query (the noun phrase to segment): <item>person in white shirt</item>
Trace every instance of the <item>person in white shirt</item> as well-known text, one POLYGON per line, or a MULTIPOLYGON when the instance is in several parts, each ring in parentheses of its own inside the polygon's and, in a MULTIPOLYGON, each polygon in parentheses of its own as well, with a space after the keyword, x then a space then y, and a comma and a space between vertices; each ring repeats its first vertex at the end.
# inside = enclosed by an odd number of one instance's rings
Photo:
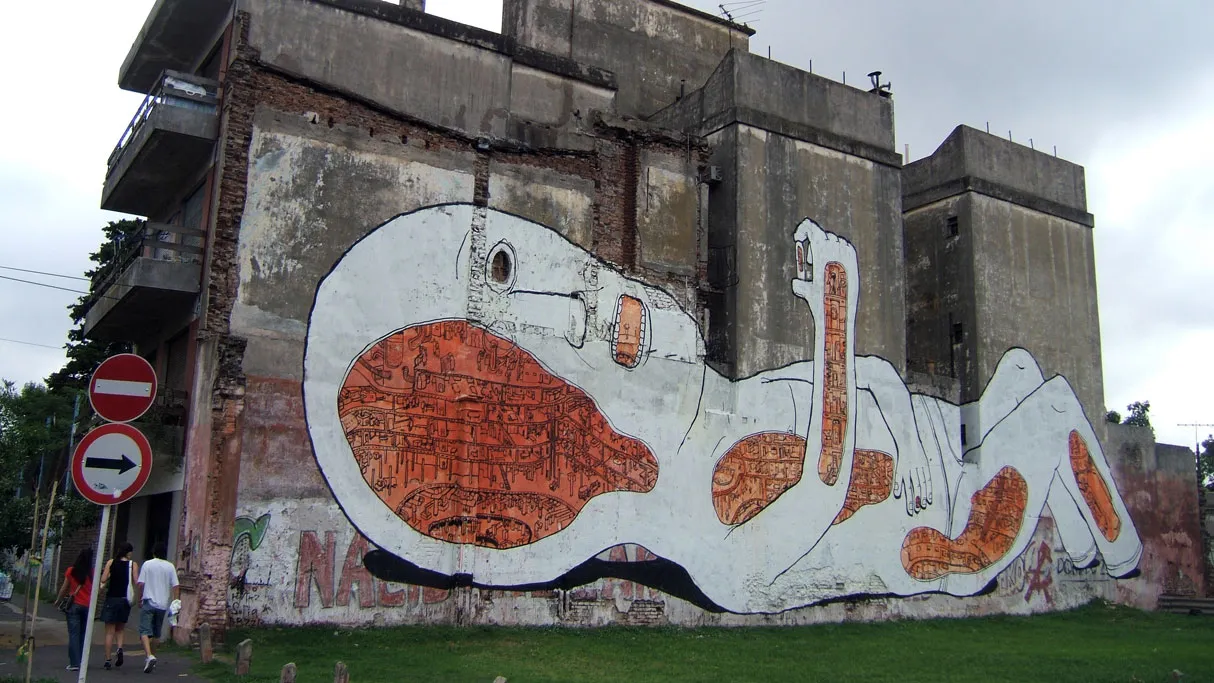
POLYGON ((144 667, 144 672, 149 673, 155 668, 156 660, 154 649, 162 630, 165 615, 170 605, 179 595, 179 583, 175 565, 163 559, 166 552, 165 542, 157 542, 153 547, 152 553, 154 558, 146 562, 139 573, 137 581, 140 589, 141 610, 139 632, 147 657, 144 667))

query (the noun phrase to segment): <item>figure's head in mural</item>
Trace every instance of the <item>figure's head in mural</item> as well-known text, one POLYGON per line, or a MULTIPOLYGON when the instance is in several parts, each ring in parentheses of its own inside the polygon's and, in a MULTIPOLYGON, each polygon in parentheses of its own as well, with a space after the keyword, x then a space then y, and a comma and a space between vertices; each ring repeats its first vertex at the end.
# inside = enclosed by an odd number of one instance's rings
MULTIPOLYGON (((962 407, 909 392, 895 369, 882 359, 856 356, 854 334, 859 292, 858 263, 853 245, 808 219, 793 232, 794 294, 806 303, 815 322, 806 339, 814 359, 733 382, 705 366, 699 326, 669 294, 620 273, 547 227, 501 212, 469 205, 443 205, 401 216, 376 229, 350 249, 317 288, 305 354, 305 408, 317 461, 337 500, 356 527, 400 566, 428 575, 469 576, 478 586, 544 585, 587 573, 587 563, 610 547, 640 545, 662 575, 687 578, 662 587, 704 604, 739 612, 774 612, 850 594, 978 593, 1026 549, 1045 503, 1049 502, 1067 551, 1078 567, 1093 563, 1099 551, 1114 576, 1132 571, 1142 548, 1094 434, 1065 378, 1044 379, 1027 351, 1010 351, 979 401, 964 408, 972 434, 964 457, 960 438, 962 407)), ((367 562, 391 574, 393 562, 367 562)))

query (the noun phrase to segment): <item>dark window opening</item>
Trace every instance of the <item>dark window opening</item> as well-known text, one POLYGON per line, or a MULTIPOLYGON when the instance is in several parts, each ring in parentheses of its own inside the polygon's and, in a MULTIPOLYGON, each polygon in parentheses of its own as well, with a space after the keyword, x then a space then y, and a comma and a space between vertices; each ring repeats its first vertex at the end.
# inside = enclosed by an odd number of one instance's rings
POLYGON ((948 237, 957 237, 959 234, 959 220, 957 216, 951 216, 946 220, 947 230, 948 237))
POLYGON ((504 284, 508 282, 510 278, 512 266, 509 254, 503 249, 494 254, 491 265, 491 276, 494 281, 500 284, 504 284))
POLYGON ((962 423, 961 428, 961 442, 963 446, 967 445, 967 432, 966 425, 962 423))
POLYGON ((953 344, 961 344, 963 341, 963 327, 961 322, 954 322, 952 325, 951 335, 953 344))

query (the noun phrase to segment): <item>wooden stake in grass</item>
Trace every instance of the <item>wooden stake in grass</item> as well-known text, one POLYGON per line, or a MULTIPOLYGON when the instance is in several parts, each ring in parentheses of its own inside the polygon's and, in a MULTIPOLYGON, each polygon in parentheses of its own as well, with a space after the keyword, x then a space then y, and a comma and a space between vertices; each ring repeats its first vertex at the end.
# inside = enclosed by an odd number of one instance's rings
POLYGON ((295 683, 297 670, 295 663, 292 662, 285 665, 282 670, 280 678, 280 683, 295 683))
POLYGON ((206 664, 210 663, 213 658, 213 648, 210 624, 205 622, 199 628, 199 642, 201 663, 206 664))
POLYGON ((334 679, 334 683, 349 683, 349 673, 347 667, 344 663, 339 661, 335 664, 334 679))
POLYGON ((249 638, 238 644, 236 653, 235 674, 240 676, 247 675, 250 671, 252 652, 252 642, 249 638))

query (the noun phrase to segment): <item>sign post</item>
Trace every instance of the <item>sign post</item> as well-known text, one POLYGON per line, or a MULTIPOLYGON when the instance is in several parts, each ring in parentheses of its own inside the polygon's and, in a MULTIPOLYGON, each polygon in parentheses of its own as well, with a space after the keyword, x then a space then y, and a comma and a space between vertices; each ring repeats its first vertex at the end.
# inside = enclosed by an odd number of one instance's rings
POLYGON ((94 373, 89 385, 89 398, 94 411, 108 423, 94 429, 84 436, 73 452, 69 470, 77 491, 86 499, 103 507, 95 555, 91 591, 78 679, 78 683, 86 683, 104 553, 113 506, 130 500, 141 490, 150 476, 152 457, 150 444, 142 432, 127 423, 142 416, 156 399, 157 379, 151 365, 141 357, 133 354, 119 354, 104 361, 94 373))

